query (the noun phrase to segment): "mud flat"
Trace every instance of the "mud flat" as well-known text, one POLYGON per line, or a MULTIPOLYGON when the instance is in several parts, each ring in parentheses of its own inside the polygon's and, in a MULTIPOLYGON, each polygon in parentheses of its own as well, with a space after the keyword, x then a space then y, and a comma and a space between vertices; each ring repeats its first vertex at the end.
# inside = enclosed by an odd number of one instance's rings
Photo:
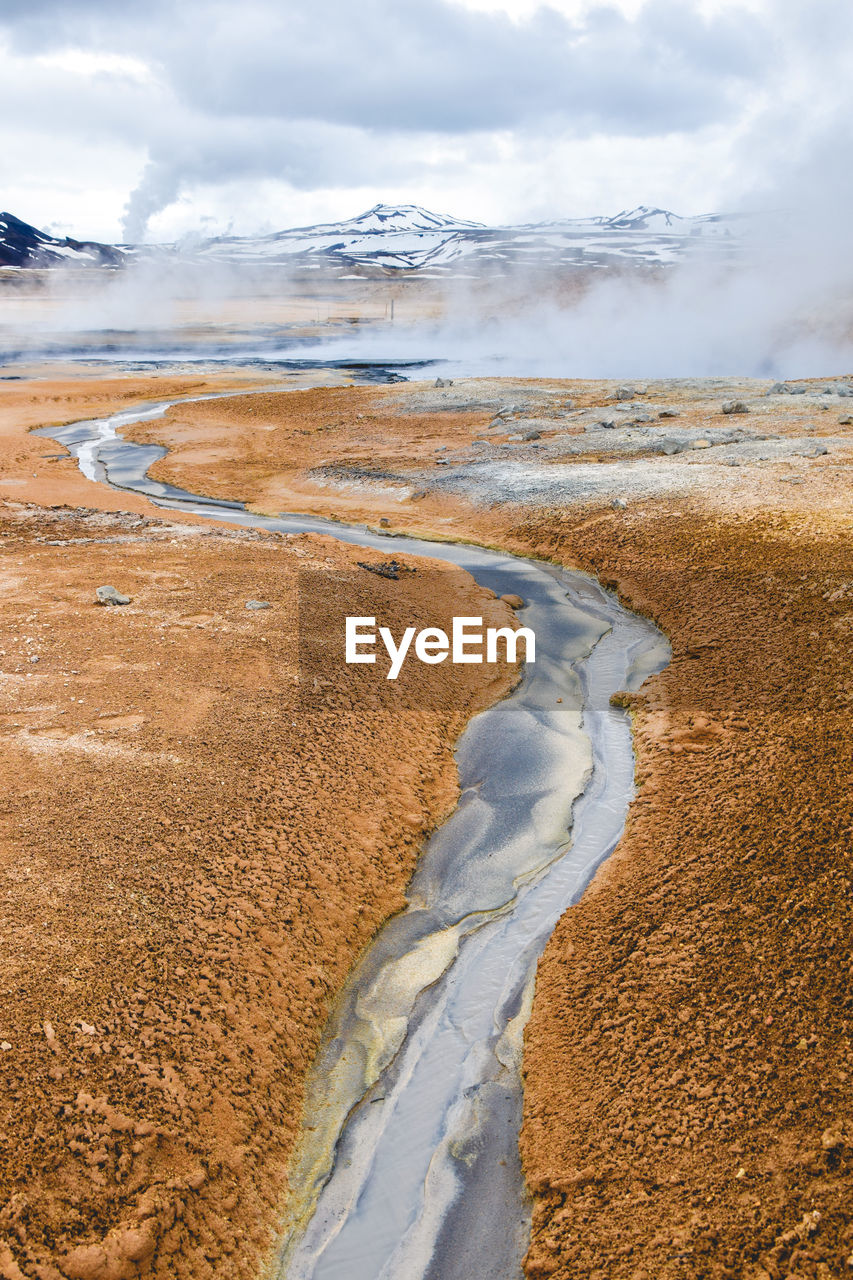
POLYGON ((629 700, 636 732, 639 792, 621 848, 581 903, 567 911, 544 954, 525 1044, 524 1168, 536 1201, 527 1272, 532 1277, 831 1277, 849 1271, 853 1073, 850 1033, 851 668, 853 623, 850 378, 776 386, 765 383, 672 382, 622 390, 613 384, 482 383, 323 393, 255 406, 254 426, 245 401, 186 412, 137 433, 175 449, 157 469, 162 479, 276 510, 289 505, 387 521, 393 530, 431 529, 590 569, 617 587, 626 604, 652 617, 673 641, 673 662, 629 700), (204 454, 187 457, 189 432, 204 454))

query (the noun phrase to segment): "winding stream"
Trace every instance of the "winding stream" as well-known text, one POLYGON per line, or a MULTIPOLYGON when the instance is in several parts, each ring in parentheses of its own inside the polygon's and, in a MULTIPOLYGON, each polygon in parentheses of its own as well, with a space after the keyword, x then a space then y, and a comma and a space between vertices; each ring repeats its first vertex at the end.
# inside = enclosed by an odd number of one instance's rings
MULTIPOLYGON (((456 746, 461 795, 455 812, 427 843, 407 893, 408 909, 388 922, 356 965, 333 1011, 307 1087, 306 1124, 291 1168, 291 1194, 284 1204, 280 1254, 270 1274, 278 1280, 466 1280, 519 1280, 531 1222, 517 1153, 522 1101, 520 1066, 523 1028, 529 1014, 537 960, 557 921, 619 841, 634 788, 630 721, 608 701, 615 690, 636 688, 670 658, 666 640, 650 623, 627 612, 590 577, 481 548, 393 536, 393 550, 458 564, 499 594, 516 593, 526 601, 518 619, 537 633, 537 658, 511 696, 472 720, 456 746)), ((147 478, 147 469, 167 450, 122 441, 120 427, 165 414, 171 402, 39 432, 68 446, 88 478, 145 494, 157 504, 239 524, 289 533, 314 532, 388 551, 389 537, 370 530, 300 515, 256 516, 238 504, 208 500, 147 478)))

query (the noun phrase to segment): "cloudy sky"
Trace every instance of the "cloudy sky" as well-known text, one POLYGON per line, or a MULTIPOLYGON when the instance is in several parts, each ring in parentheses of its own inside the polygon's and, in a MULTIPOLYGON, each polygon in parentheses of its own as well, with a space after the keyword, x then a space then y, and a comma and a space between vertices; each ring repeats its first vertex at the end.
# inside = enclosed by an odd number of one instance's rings
POLYGON ((1 0, 0 10, 0 207, 56 233, 103 239, 168 239, 196 230, 248 233, 355 215, 378 201, 412 201, 443 212, 496 223, 607 213, 646 202, 689 215, 769 199, 784 175, 801 182, 850 166, 852 6, 843 0, 550 0, 296 0, 1 0))

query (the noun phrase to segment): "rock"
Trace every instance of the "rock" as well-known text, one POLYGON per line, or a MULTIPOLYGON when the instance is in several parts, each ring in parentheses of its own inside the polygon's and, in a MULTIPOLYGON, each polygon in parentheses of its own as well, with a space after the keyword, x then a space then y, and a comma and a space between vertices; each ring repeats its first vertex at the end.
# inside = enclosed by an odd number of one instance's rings
POLYGON ((712 441, 706 438, 701 438, 693 441, 692 446, 693 449, 704 449, 712 447, 712 441))
POLYGON ((40 660, 39 656, 33 655, 27 660, 32 664, 37 664, 40 660))
POLYGON ((727 415, 748 413, 749 409, 745 402, 740 400, 726 401, 722 406, 722 412, 727 415))
POLYGON ((391 580, 398 580, 401 574, 412 574, 417 572, 414 568, 400 563, 395 559, 379 563, 357 562, 359 567, 384 578, 391 580))
POLYGON ((683 445, 679 442, 670 438, 665 438, 661 443, 661 449, 663 453, 669 456, 676 454, 683 451, 683 445))
POLYGON ((501 596, 500 599, 514 610, 517 610, 523 607, 525 603, 522 597, 513 593, 509 593, 501 596))
POLYGON ((623 510, 627 508, 627 502, 621 498, 617 497, 610 502, 612 507, 617 510, 623 510))
POLYGON ((532 430, 522 435, 521 439, 527 442, 541 439, 541 433, 535 430, 532 430))
POLYGON ((615 429, 617 423, 612 419, 602 420, 594 425, 600 429, 615 429))
POLYGON ((411 494, 411 501, 417 501, 421 500, 427 496, 427 491, 422 489, 416 491, 411 494))
POLYGON ((123 606, 127 605, 131 602, 131 598, 120 593, 112 585, 103 585, 96 588, 97 603, 103 606, 123 606))
POLYGON ((793 385, 783 382, 777 382, 772 385, 767 394, 805 395, 809 389, 805 386, 793 385))
POLYGON ((253 599, 251 599, 245 602, 245 608, 251 610, 263 610, 271 608, 272 606, 269 602, 253 599))
POLYGON ((636 394, 636 390, 633 386, 629 386, 620 386, 615 393, 615 399, 618 401, 625 401, 633 399, 636 394))
POLYGON ((449 379, 444 379, 440 377, 437 377, 434 384, 435 388, 445 388, 453 386, 453 380, 449 379))
POLYGON ((839 416, 838 420, 839 424, 844 425, 848 425, 853 424, 853 415, 847 414, 839 416))
POLYGON ((659 419, 669 419, 679 417, 679 411, 675 409, 669 408, 660 411, 658 415, 659 419))
POLYGON ((378 522, 380 527, 385 528, 390 528, 390 520, 385 517, 381 517, 378 522))

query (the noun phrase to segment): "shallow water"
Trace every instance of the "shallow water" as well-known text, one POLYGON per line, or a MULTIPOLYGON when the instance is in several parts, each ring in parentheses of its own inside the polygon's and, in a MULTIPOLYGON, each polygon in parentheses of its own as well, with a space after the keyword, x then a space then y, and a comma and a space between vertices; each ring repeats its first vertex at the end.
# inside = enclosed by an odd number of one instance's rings
POLYGON ((633 759, 628 717, 608 704, 611 692, 637 686, 669 659, 668 645, 652 624, 627 612, 592 579, 547 565, 473 547, 393 537, 308 516, 259 517, 236 505, 209 501, 148 479, 145 471, 166 450, 124 443, 115 432, 123 425, 165 413, 166 404, 40 432, 69 446, 88 477, 148 494, 156 503, 243 525, 286 532, 318 531, 355 544, 431 557, 461 566, 499 594, 516 593, 526 601, 518 622, 536 630, 536 658, 511 696, 472 720, 455 748, 462 794, 454 814, 428 841, 408 890, 408 909, 388 922, 357 964, 334 1008, 307 1089, 305 1128, 293 1161, 276 1274, 282 1280, 465 1280, 482 1273, 492 1280, 518 1280, 529 1233, 529 1209, 519 1163, 522 1033, 530 1009, 536 962, 556 922, 618 842, 633 789, 633 759))

